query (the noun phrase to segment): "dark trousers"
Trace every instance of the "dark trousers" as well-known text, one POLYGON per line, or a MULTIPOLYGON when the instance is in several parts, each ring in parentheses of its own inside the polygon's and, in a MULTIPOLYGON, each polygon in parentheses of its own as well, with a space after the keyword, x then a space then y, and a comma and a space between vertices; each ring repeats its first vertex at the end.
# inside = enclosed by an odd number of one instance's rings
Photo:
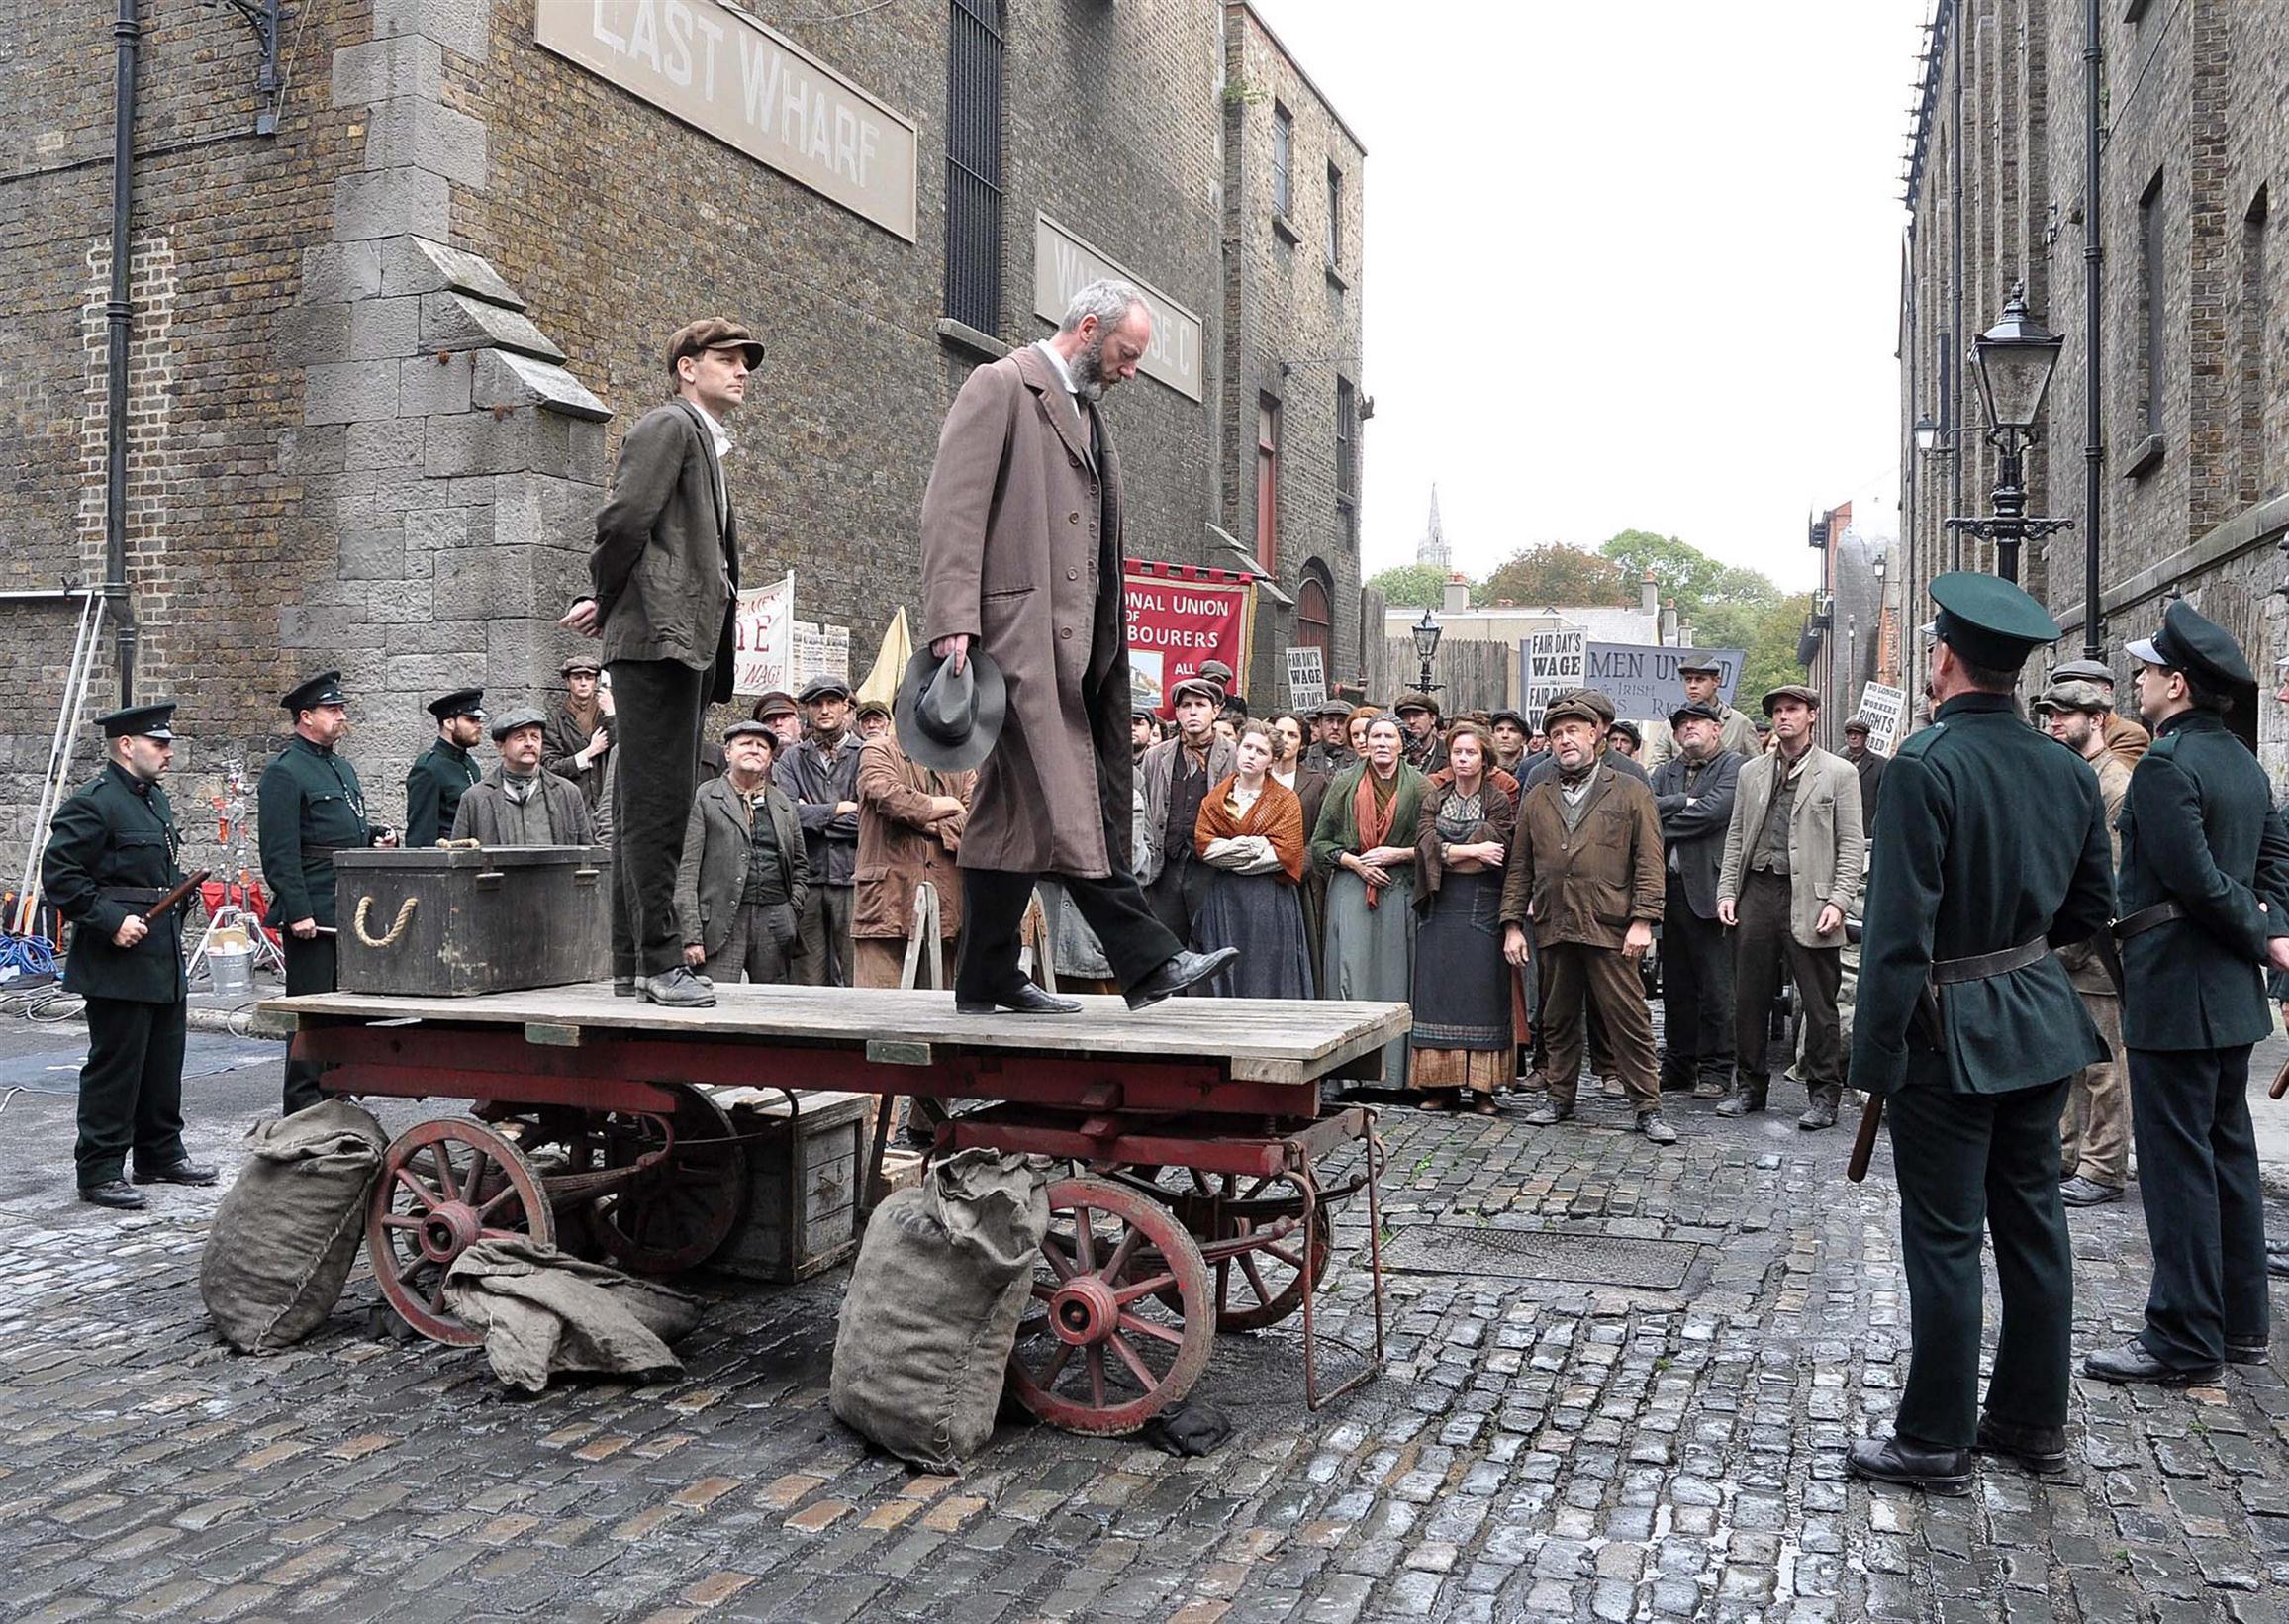
POLYGON ((1689 906, 1681 878, 1669 876, 1665 911, 1661 962, 1666 1040, 1662 1071, 1664 1088, 1689 1088, 1697 1081, 1729 1085, 1734 1057, 1733 948, 1720 921, 1700 918, 1689 906))
POLYGON ((1150 886, 1143 888, 1143 896, 1152 914, 1182 946, 1190 947, 1193 940, 1193 925, 1198 900, 1195 886, 1189 883, 1192 878, 1191 861, 1172 855, 1150 886))
POLYGON ((614 731, 615 858, 614 974, 646 977, 662 975, 682 964, 682 937, 672 907, 684 836, 696 789, 697 757, 713 675, 672 660, 617 660, 610 664, 618 723, 614 731))
POLYGON ((1969 1448, 1975 1435, 1982 1327, 1982 1233, 1991 1237, 2003 1312, 1985 1405, 1991 1414, 2022 1427, 2061 1427, 2066 1422, 2071 1355, 2072 1283, 2068 1231, 2058 1190, 2058 1122, 2068 1084, 2060 1082, 1999 1095, 1957 1094, 1912 1086, 1889 1095, 1886 1113, 1901 1203, 1902 1258, 1910 1291, 1912 1343, 1909 1369, 1895 1422, 1898 1434, 1933 1447, 1969 1448))
MULTIPOLYGON (((964 916, 953 987, 957 1001, 965 1003, 1004 1002, 1025 984, 1019 961, 1019 933, 1037 876, 1015 872, 964 868, 964 916)), ((1116 983, 1126 991, 1182 950, 1184 945, 1155 915, 1122 855, 1113 830, 1107 825, 1106 842, 1111 871, 1107 877, 1094 879, 1055 875, 1100 943, 1116 983)))
POLYGON ((804 950, 792 965, 792 980, 796 985, 848 987, 854 984, 851 938, 854 887, 814 882, 807 895, 806 906, 797 923, 804 950))
POLYGON ((1537 948, 1545 968, 1542 1025, 1547 1034, 1549 1095, 1552 1105, 1570 1110, 1574 1102, 1589 1014, 1601 1019, 1612 1049, 1611 1062, 1638 1112, 1651 1111, 1660 1104, 1651 1021, 1638 963, 1617 949, 1562 941, 1537 948))
POLYGON ((186 1005, 179 1001, 162 1003, 90 997, 84 1002, 90 1048, 79 1081, 75 1159, 78 1187, 85 1189, 122 1178, 132 1149, 138 1170, 148 1174, 184 1161, 181 1082, 186 1040, 186 1005))
POLYGON ((1739 923, 1735 938, 1735 1035, 1740 1071, 1767 1079, 1774 1071, 1785 1070, 1789 1057, 1783 1054, 1777 1067, 1767 1053, 1771 1009, 1780 988, 1783 969, 1797 989, 1806 1025, 1804 1068, 1808 1095, 1833 1099, 1841 1096, 1842 1058, 1839 1002, 1842 978, 1841 948, 1807 948, 1796 941, 1790 925, 1791 888, 1789 879, 1764 870, 1746 873, 1736 906, 1739 923))
MULTIPOLYGON (((285 992, 287 996, 332 992, 337 988, 336 937, 323 932, 307 941, 295 937, 290 930, 282 930, 281 936, 285 965, 285 992)), ((290 1115, 320 1102, 325 1097, 318 1081, 327 1068, 314 1062, 289 1058, 284 1069, 283 1113, 290 1115)))
MULTIPOLYGON (((1548 968, 1551 961, 1536 950, 1533 964, 1528 973, 1535 977, 1535 1007, 1529 1065, 1547 1079, 1549 1075, 1549 1026, 1546 1012, 1549 1004, 1548 968)), ((1616 1074, 1611 1045, 1598 1009, 1593 1004, 1587 1009, 1584 1028, 1586 1058, 1592 1076, 1601 1079, 1616 1074)))
POLYGON ((2259 1169, 2246 1096, 2249 1046, 2184 1051, 2128 1050, 2133 1128, 2154 1268, 2141 1340, 2153 1357, 2173 1366, 2215 1365, 2223 1358, 2226 1341, 2263 1342, 2268 1334, 2267 1267, 2259 1169))

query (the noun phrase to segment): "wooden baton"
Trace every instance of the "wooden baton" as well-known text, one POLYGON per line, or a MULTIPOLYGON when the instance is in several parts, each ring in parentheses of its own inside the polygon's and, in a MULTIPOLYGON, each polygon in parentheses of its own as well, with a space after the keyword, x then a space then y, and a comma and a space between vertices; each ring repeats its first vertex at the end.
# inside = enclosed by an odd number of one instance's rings
POLYGON ((2289 1061, 2285 1061, 2273 1080, 2268 1090, 2269 1098, 2278 1100, 2289 1095, 2289 1061))
POLYGON ((1855 1184, 1863 1182, 1867 1173, 1878 1128, 1882 1118, 1884 1099, 1883 1095, 1870 1093, 1866 1098, 1848 1167, 1848 1179, 1855 1184))
POLYGON ((209 878, 212 870, 202 869, 162 895, 143 915, 147 924, 158 919, 179 907, 209 878))

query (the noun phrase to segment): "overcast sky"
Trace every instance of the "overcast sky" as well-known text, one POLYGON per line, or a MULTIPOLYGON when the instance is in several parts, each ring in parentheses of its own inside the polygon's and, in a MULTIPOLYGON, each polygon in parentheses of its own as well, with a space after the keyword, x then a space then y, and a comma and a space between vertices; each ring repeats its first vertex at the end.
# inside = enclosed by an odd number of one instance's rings
POLYGON ((1816 579, 1806 514, 1850 500, 1863 535, 1897 534, 1896 324, 1903 212, 1898 178, 1928 0, 1612 0, 1588 7, 1508 0, 1256 0, 1261 13, 1367 145, 1364 390, 1376 404, 1366 436, 1363 547, 1367 572, 1413 560, 1434 480, 1457 566, 1480 574, 1519 546, 1552 539, 1592 545, 1626 526, 1661 530, 1802 591, 1816 579))

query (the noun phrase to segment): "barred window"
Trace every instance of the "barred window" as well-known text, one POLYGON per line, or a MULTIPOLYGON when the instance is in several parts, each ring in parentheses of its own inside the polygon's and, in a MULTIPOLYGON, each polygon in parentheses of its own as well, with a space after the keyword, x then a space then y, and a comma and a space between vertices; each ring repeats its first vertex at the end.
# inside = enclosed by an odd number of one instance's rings
POLYGON ((947 131, 946 265, 945 308, 949 317, 990 335, 999 330, 1001 298, 1003 48, 1001 0, 951 0, 947 131))
POLYGON ((1272 132, 1272 167, 1273 209, 1281 216, 1293 216, 1292 184, 1292 160, 1293 133, 1292 116, 1286 108, 1274 103, 1272 132))

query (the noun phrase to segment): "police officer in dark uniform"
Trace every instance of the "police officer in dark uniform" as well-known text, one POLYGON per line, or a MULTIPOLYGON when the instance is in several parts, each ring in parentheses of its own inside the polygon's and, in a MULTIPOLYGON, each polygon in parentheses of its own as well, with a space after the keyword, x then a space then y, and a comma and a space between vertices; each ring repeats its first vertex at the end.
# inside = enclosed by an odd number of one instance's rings
MULTIPOLYGON (((295 687, 280 702, 293 717, 295 737, 264 767, 257 789, 258 845, 264 880, 272 899, 267 923, 281 930, 288 996, 333 991, 336 985, 335 895, 333 856, 337 849, 396 845, 395 832, 370 824, 356 771, 334 748, 347 730, 346 706, 337 671, 326 671, 295 687)), ((288 1059, 282 1107, 288 1115, 321 1101, 319 1065, 288 1059)))
POLYGON ((2013 583, 1960 571, 1934 579, 1933 725, 1903 743, 1889 768, 1870 859, 1850 1080, 1885 1102, 1900 1195, 1902 1256, 1911 1295, 1912 1352, 1892 1438, 1854 1441, 1847 1464, 1858 1475, 1955 1495, 1969 1492, 1972 1448, 2011 1456, 2035 1472, 2063 1471, 2070 1366, 2071 1259, 2059 1185, 2059 1117, 2071 1077, 2106 1051, 2054 949, 2104 931, 2113 915, 2112 854, 2096 775, 2019 716, 2011 692, 2026 656, 2060 633, 2047 612, 2013 583), (1983 1414, 1979 1402, 1982 1232, 1991 1237, 2002 1298, 2002 1322, 1983 1414))
POLYGON ((483 689, 467 688, 443 695, 425 707, 437 720, 438 738, 412 765, 407 777, 407 818, 404 837, 410 849, 429 848, 451 833, 460 797, 481 779, 469 751, 479 742, 486 714, 482 707, 483 689))
POLYGON ((2224 1362, 2263 1364, 2268 1340, 2266 1261, 2259 1170, 2246 1095, 2250 1048, 2272 1030, 2263 971, 2289 963, 2289 844, 2254 750, 2255 679, 2232 637, 2181 599, 2170 602, 2155 637, 2130 645, 2140 712, 2154 737, 2132 774, 2120 821, 2122 916, 2116 926, 2127 990, 2123 1010, 2134 1131, 2154 1266, 2143 1331, 2128 1344, 2089 1355, 2085 1373, 2110 1382, 2185 1385, 2219 1380, 2224 1362))
POLYGON ((175 864, 181 841, 159 779, 172 761, 172 701, 120 710, 97 719, 106 734, 108 762, 102 772, 67 798, 54 812, 42 872, 46 893, 74 927, 62 986, 84 998, 91 1045, 80 1079, 75 1159, 80 1199, 112 1208, 141 1209, 146 1200, 124 1177, 132 1150, 136 1183, 214 1184, 216 1170, 190 1162, 182 1140, 181 1080, 186 1038, 186 987, 179 908, 152 922, 143 913, 184 878, 175 864))

